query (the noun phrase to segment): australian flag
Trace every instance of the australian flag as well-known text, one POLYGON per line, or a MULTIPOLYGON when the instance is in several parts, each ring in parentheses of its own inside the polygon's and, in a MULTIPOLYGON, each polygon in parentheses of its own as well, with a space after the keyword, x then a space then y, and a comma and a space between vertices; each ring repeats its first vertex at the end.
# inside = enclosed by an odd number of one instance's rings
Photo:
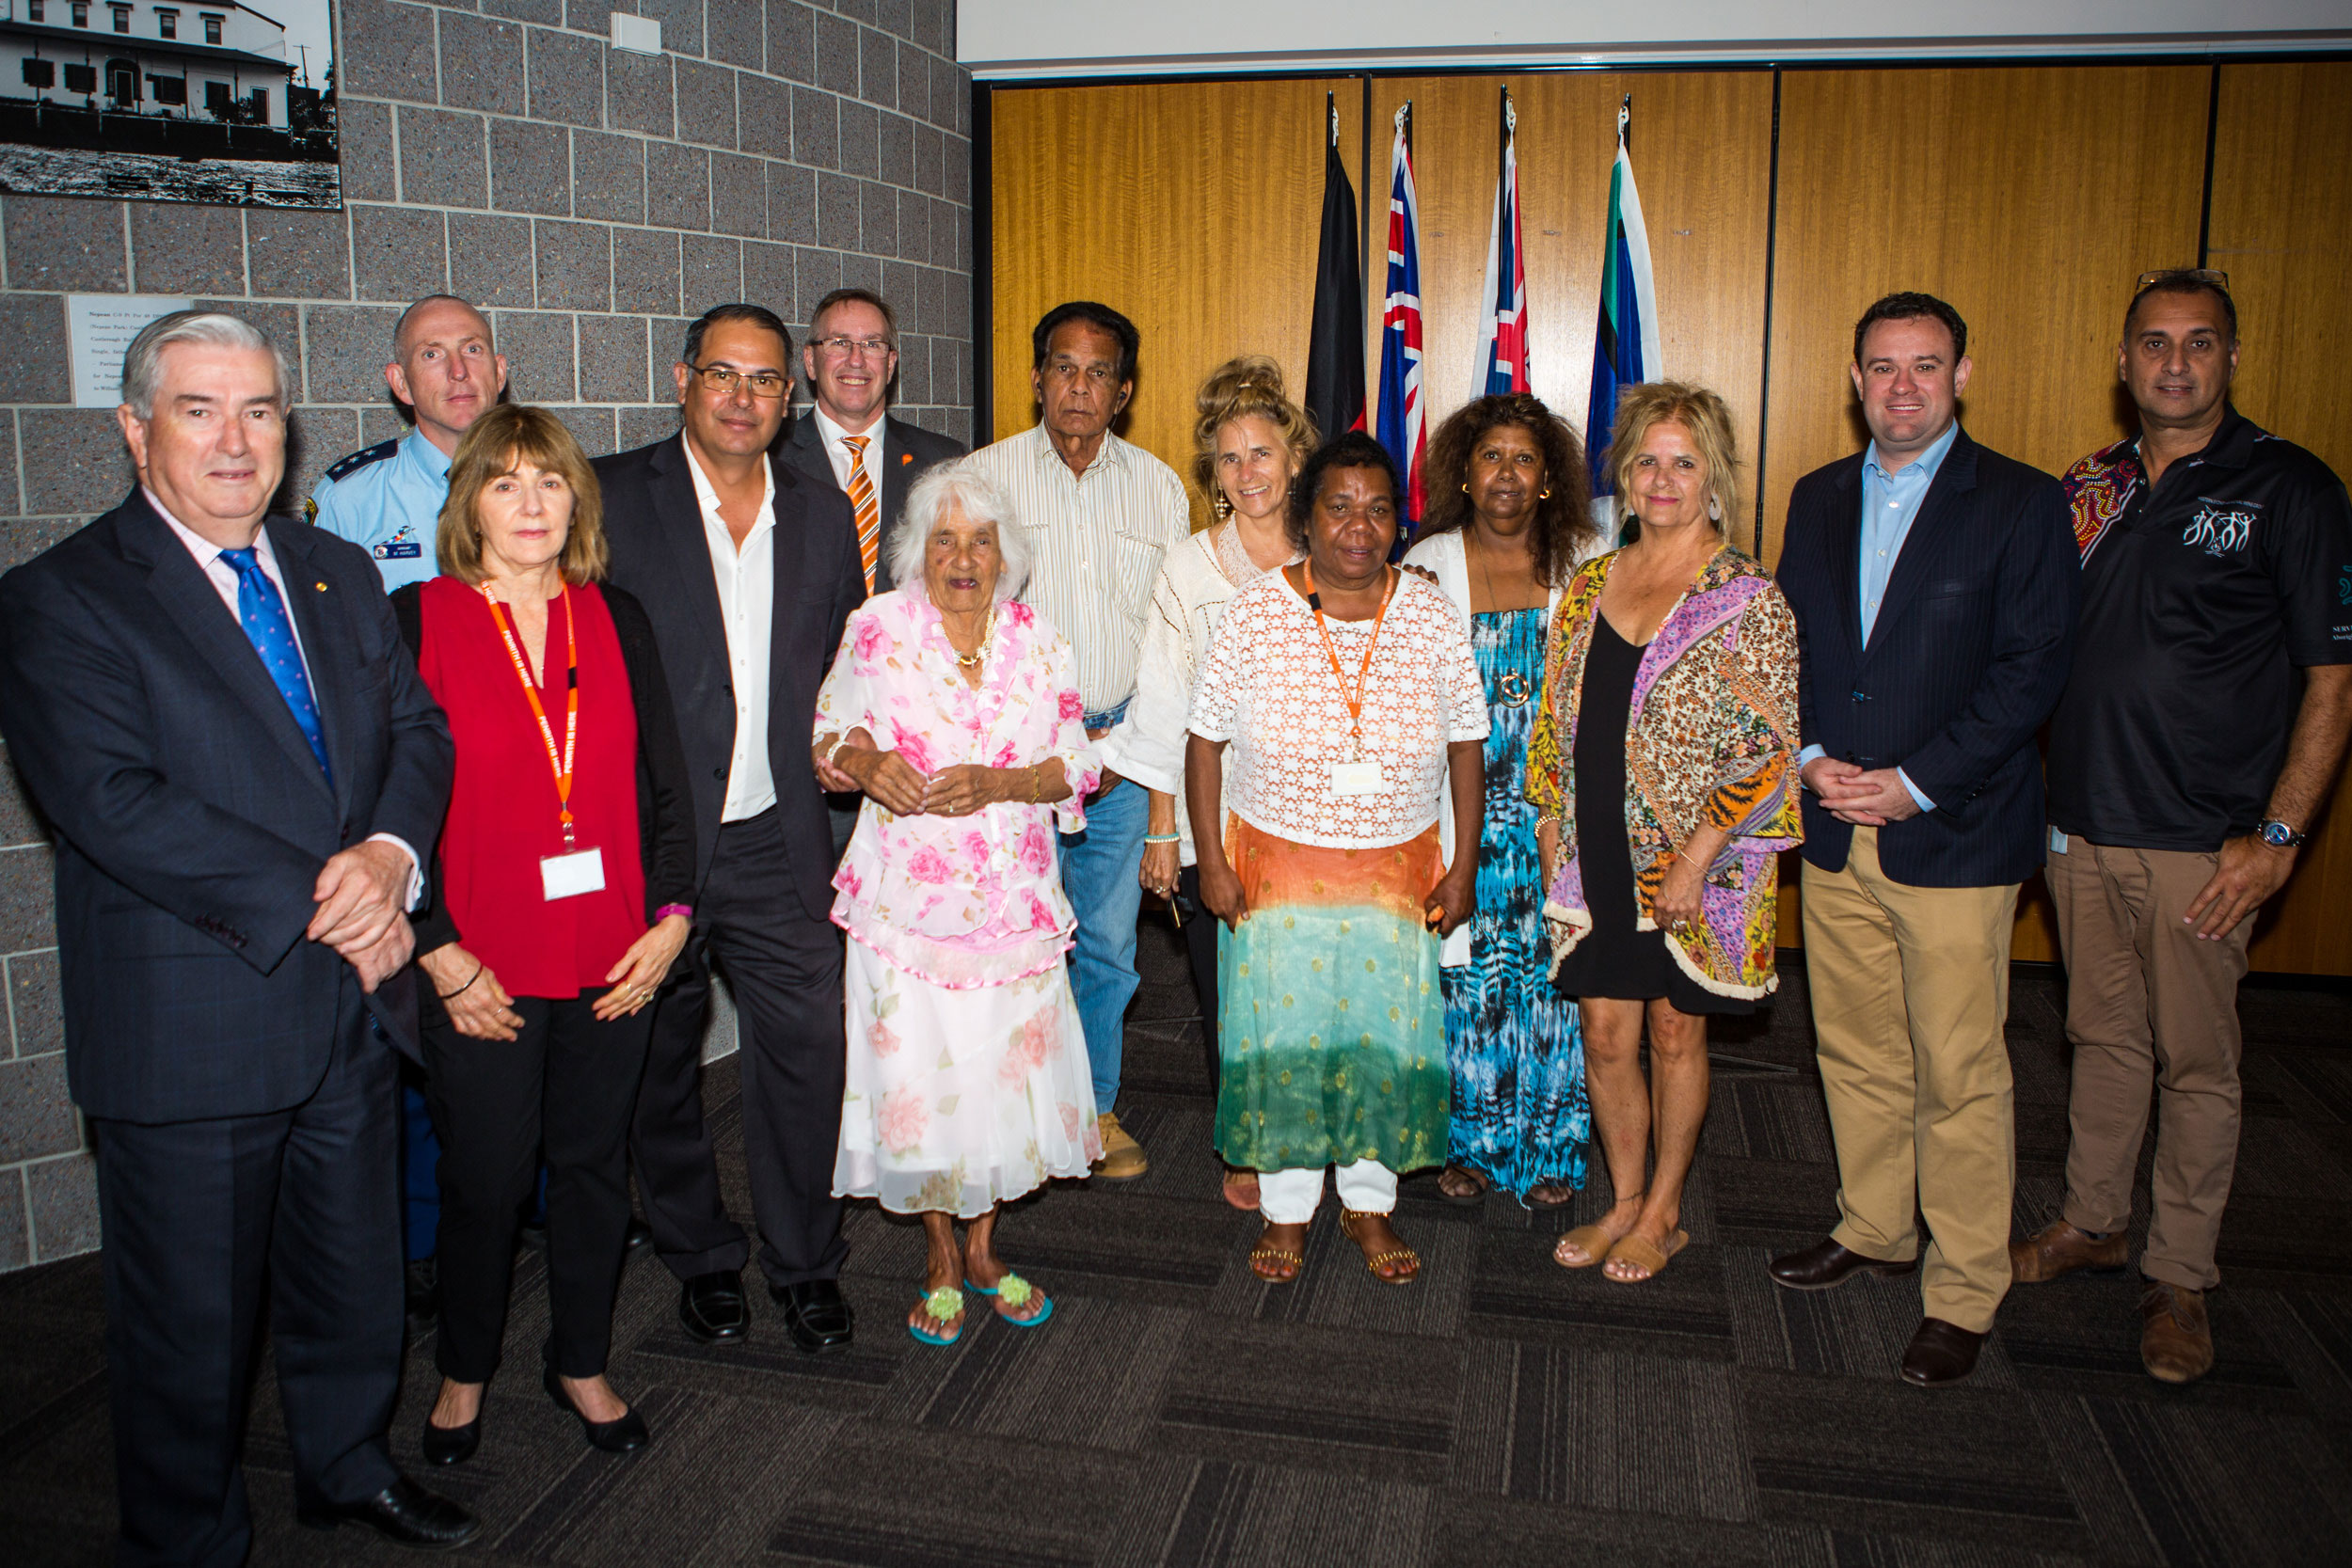
POLYGON ((1410 103, 1396 111, 1389 217, 1387 284, 1378 387, 1376 436, 1405 476, 1404 518, 1397 546, 1404 548, 1423 515, 1425 499, 1425 411, 1422 384, 1422 323, 1418 209, 1408 135, 1410 103))

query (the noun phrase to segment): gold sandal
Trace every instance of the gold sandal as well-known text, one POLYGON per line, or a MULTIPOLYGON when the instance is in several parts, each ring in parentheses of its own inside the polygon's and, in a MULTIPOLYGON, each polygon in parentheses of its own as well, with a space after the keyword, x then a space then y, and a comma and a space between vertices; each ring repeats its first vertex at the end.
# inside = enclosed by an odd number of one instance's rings
MULTIPOLYGON (((1366 1267, 1375 1278, 1385 1284, 1401 1286, 1409 1284, 1417 1277, 1422 1261, 1419 1254, 1409 1246, 1401 1246, 1366 1256, 1366 1267), (1380 1273, 1383 1266, 1410 1264, 1408 1271, 1392 1275, 1380 1273)), ((1342 1208, 1340 1225, 1344 1236, 1360 1246, 1355 1228, 1356 1222, 1374 1219, 1390 1220, 1390 1214, 1354 1211, 1342 1208)))
POLYGON ((1284 1285, 1295 1283, 1303 1272, 1304 1260, 1303 1251, 1262 1244, 1248 1254, 1248 1261, 1253 1275, 1263 1282, 1273 1285, 1284 1285), (1292 1266, 1288 1275, 1270 1274, 1261 1265, 1286 1262, 1292 1266))

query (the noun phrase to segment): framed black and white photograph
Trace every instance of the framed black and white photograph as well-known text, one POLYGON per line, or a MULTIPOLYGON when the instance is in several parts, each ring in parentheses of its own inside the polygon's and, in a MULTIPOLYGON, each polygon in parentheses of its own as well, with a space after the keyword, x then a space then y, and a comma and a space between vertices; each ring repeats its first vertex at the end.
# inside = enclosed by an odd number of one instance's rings
POLYGON ((0 191, 27 194, 330 209, 342 206, 332 39, 333 0, 0 0, 0 191))

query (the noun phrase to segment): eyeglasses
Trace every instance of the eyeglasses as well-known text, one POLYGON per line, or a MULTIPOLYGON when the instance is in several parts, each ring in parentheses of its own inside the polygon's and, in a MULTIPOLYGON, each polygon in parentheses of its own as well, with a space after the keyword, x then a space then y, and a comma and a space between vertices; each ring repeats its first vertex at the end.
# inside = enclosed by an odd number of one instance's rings
POLYGON ((889 339, 880 337, 853 338, 846 336, 834 336, 812 341, 812 345, 827 356, 848 358, 853 352, 861 352, 869 356, 877 357, 895 347, 889 339))
POLYGON ((2165 268, 2142 272, 2136 280, 2135 291, 2144 290, 2157 283, 2188 283, 2211 285, 2226 292, 2230 286, 2227 272, 2206 268, 2165 268))
POLYGON ((789 379, 772 372, 761 372, 747 375, 725 366, 697 366, 690 364, 688 368, 700 378, 707 388, 724 396, 733 396, 740 386, 747 386, 755 399, 773 400, 782 398, 789 388, 789 379))

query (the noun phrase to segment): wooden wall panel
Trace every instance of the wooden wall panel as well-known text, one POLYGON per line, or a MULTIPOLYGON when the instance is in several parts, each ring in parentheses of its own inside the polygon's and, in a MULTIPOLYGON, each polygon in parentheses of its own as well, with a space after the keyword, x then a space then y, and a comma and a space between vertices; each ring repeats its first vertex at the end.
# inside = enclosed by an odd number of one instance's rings
MULTIPOLYGON (((1734 408, 1741 450, 1752 466, 1762 414, 1764 287, 1770 219, 1772 81, 1769 71, 1600 73, 1381 79, 1374 81, 1372 167, 1383 214, 1395 108, 1413 102, 1415 171, 1422 215, 1425 392, 1432 429, 1469 396, 1499 160, 1498 94, 1507 81, 1516 103, 1533 389, 1582 433, 1586 419, 1604 222, 1619 102, 1631 91, 1633 161, 1652 250, 1667 374, 1712 386, 1734 408)), ((1377 326, 1385 286, 1384 266, 1368 257, 1370 372, 1377 378, 1377 326)))
MULTIPOLYGON (((2352 246, 2352 62, 2224 65, 2214 151, 2208 263, 2228 273, 2241 317, 2242 356, 2233 395, 2240 409, 2260 425, 2310 448, 2341 475, 2352 474, 2352 404, 2343 394, 2341 368, 2352 355, 2352 298, 2347 298, 2346 263, 2352 246)), ((2284 894, 2261 918, 2250 958, 2258 970, 2352 975, 2352 942, 2343 912, 2352 901, 2352 783, 2340 783, 2335 800, 2284 894)))
MULTIPOLYGON (((1128 314, 1143 336, 1136 389, 1121 433, 1186 474, 1192 448, 1193 396, 1203 374, 1222 360, 1246 351, 1273 355, 1295 396, 1303 391, 1325 168, 1327 88, 1338 93, 1342 153, 1361 202, 1361 83, 1343 78, 1327 81, 1242 81, 1001 90, 992 96, 994 429, 987 438, 1002 438, 1035 423, 1029 332, 1045 311, 1068 298, 1095 298, 1128 314)), ((1194 497, 1196 526, 1207 519, 1203 497, 1194 497)))
MULTIPOLYGON (((1852 323, 1875 297, 1914 288, 1948 299, 1969 324, 1973 372, 1962 414, 1972 437, 2053 473, 2128 430, 2113 366, 2122 315, 2140 270, 2196 261, 2202 191, 2204 124, 2183 107, 2206 101, 2209 67, 2096 67, 1791 71, 1783 76, 1764 514, 1767 560, 1777 560, 1789 493, 1804 473, 1857 449, 1867 438, 1849 375, 1852 323)), ((2021 907, 2014 952, 2019 958, 2055 958, 2055 925, 2038 882, 2021 907)), ((1783 940, 1799 941, 1797 897, 1783 901, 1783 940)))

